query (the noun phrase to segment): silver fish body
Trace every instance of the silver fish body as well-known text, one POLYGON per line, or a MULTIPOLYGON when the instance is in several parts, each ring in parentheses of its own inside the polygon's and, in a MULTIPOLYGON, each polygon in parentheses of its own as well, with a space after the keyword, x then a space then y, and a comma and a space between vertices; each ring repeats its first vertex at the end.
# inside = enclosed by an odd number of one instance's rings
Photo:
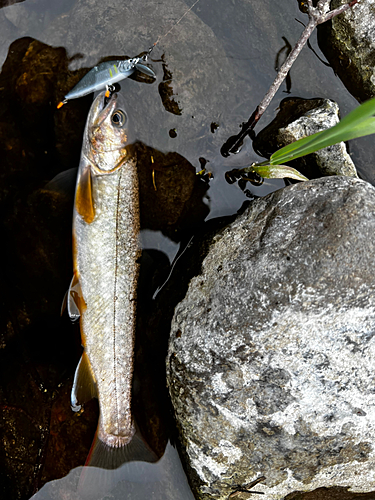
POLYGON ((140 226, 138 180, 136 159, 131 150, 127 116, 124 99, 119 94, 112 94, 107 105, 103 92, 95 99, 88 116, 84 137, 76 189, 73 226, 73 247, 74 275, 68 295, 68 309, 72 317, 80 315, 81 336, 84 352, 76 372, 72 394, 72 405, 76 406, 95 395, 99 398, 100 415, 97 438, 109 448, 119 448, 129 444, 135 432, 131 409, 131 396, 135 324, 136 318, 136 297, 139 267, 140 248, 138 239, 140 226))

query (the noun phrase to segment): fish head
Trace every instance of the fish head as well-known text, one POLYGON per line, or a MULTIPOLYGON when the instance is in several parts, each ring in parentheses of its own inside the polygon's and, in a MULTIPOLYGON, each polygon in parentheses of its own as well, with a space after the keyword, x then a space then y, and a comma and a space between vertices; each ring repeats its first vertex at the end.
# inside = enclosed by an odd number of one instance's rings
POLYGON ((132 145, 134 141, 133 134, 129 127, 129 120, 124 97, 120 94, 114 93, 107 99, 104 91, 95 98, 89 113, 86 125, 84 144, 86 156, 88 157, 95 173, 101 175, 110 173, 115 171, 125 162, 130 160, 134 153, 132 145))

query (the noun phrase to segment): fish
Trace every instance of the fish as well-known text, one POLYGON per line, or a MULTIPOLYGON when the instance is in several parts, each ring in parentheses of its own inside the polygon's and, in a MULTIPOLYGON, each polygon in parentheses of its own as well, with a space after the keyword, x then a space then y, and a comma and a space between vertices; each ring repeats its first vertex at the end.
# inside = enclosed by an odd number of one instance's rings
POLYGON ((84 350, 75 373, 71 396, 72 410, 79 410, 81 405, 93 397, 98 397, 100 414, 97 430, 87 463, 106 469, 113 469, 130 460, 156 461, 155 455, 142 438, 132 416, 131 403, 138 275, 141 251, 139 243, 140 221, 138 174, 133 132, 129 120, 124 97, 118 93, 111 93, 109 100, 102 91, 95 99, 90 109, 85 128, 76 185, 73 215, 73 277, 67 295, 67 309, 71 319, 80 321, 81 340, 84 350))
POLYGON ((131 75, 136 69, 149 76, 155 78, 156 76, 153 70, 139 61, 144 60, 139 57, 131 58, 132 59, 108 61, 95 66, 65 95, 63 100, 57 105, 58 110, 69 100, 82 97, 91 93, 102 90, 108 86, 117 83, 131 75))

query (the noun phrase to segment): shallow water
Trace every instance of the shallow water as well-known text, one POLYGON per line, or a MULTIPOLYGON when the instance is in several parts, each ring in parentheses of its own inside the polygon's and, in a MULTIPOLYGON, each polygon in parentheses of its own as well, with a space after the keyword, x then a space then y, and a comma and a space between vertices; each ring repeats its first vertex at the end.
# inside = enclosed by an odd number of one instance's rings
MULTIPOLYGON (((111 485, 111 499, 116 500, 157 500, 161 499, 170 500, 195 500, 190 489, 176 449, 168 443, 163 456, 160 461, 154 464, 142 462, 134 462, 125 464, 115 471, 110 471, 108 481, 111 485)), ((63 498, 67 500, 95 499, 99 500, 106 497, 109 492, 105 484, 105 479, 98 485, 94 491, 90 488, 90 483, 95 481, 95 477, 99 476, 104 471, 91 467, 88 487, 78 495, 77 490, 80 476, 82 472, 82 466, 73 470, 64 478, 47 483, 38 493, 33 496, 31 500, 51 500, 63 498)))
MULTIPOLYGON (((49 181, 62 171, 78 166, 83 127, 92 97, 71 101, 58 111, 56 107, 81 69, 92 67, 105 57, 135 56, 145 50, 166 33, 193 3, 180 0, 130 0, 126 2, 94 0, 27 0, 0 9, 0 145, 2 149, 0 179, 0 197, 3 235, 7 244, 3 246, 2 294, 0 372, 0 405, 3 446, 0 452, 0 497, 27 499, 46 482, 65 475, 84 461, 96 427, 97 409, 94 403, 86 406, 83 415, 72 415, 69 404, 69 394, 74 370, 80 355, 79 332, 58 315, 62 299, 71 277, 71 212, 75 172, 62 190, 44 188, 49 181)), ((170 275, 170 265, 205 221, 221 216, 234 215, 246 202, 285 186, 282 180, 267 181, 260 187, 247 184, 245 191, 226 182, 224 172, 259 160, 248 138, 239 155, 223 158, 220 154, 221 146, 253 112, 274 78, 276 53, 284 46, 283 36, 293 45, 300 35, 306 16, 299 11, 297 0, 201 0, 166 37, 162 37, 152 53, 150 63, 156 74, 156 82, 130 78, 120 83, 137 139, 145 145, 139 155, 141 162, 142 243, 145 249, 142 264, 138 350, 139 386, 147 388, 145 397, 140 389, 135 396, 135 410, 144 432, 161 455, 170 435, 175 433, 170 417, 164 377, 164 357, 167 338, 155 339, 155 318, 164 311, 148 312, 154 305, 154 299, 170 275), (204 163, 212 178, 197 179, 195 175, 204 163), (141 343, 145 341, 155 348, 152 356, 141 343), (180 156, 167 156, 174 151, 180 156)), ((358 104, 331 70, 306 46, 291 72, 291 94, 286 94, 284 84, 257 127, 257 132, 273 119, 280 101, 287 96, 330 98, 339 103, 343 116, 358 104)), ((371 137, 350 142, 350 151, 361 176, 374 184, 374 149, 371 137)), ((313 34, 311 44, 318 55, 324 59, 313 34)), ((173 309, 172 305, 164 303, 156 308, 173 309)))

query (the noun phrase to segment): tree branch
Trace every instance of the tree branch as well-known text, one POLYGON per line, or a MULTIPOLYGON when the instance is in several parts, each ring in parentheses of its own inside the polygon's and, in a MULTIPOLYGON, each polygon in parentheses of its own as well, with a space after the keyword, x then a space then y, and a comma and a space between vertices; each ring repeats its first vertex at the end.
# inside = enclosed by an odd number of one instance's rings
POLYGON ((352 1, 337 8, 332 11, 328 12, 324 17, 320 24, 327 21, 340 14, 344 12, 358 3, 359 0, 352 0, 352 1))
POLYGON ((336 9, 329 11, 330 0, 319 0, 317 7, 313 7, 312 0, 308 0, 308 11, 309 21, 296 45, 290 53, 281 67, 273 83, 268 91, 247 122, 243 124, 240 133, 235 136, 231 136, 221 148, 221 153, 225 158, 231 153, 237 152, 241 145, 244 139, 253 129, 269 105, 280 86, 283 82, 302 49, 317 25, 325 22, 354 6, 360 0, 353 0, 346 4, 336 9))

